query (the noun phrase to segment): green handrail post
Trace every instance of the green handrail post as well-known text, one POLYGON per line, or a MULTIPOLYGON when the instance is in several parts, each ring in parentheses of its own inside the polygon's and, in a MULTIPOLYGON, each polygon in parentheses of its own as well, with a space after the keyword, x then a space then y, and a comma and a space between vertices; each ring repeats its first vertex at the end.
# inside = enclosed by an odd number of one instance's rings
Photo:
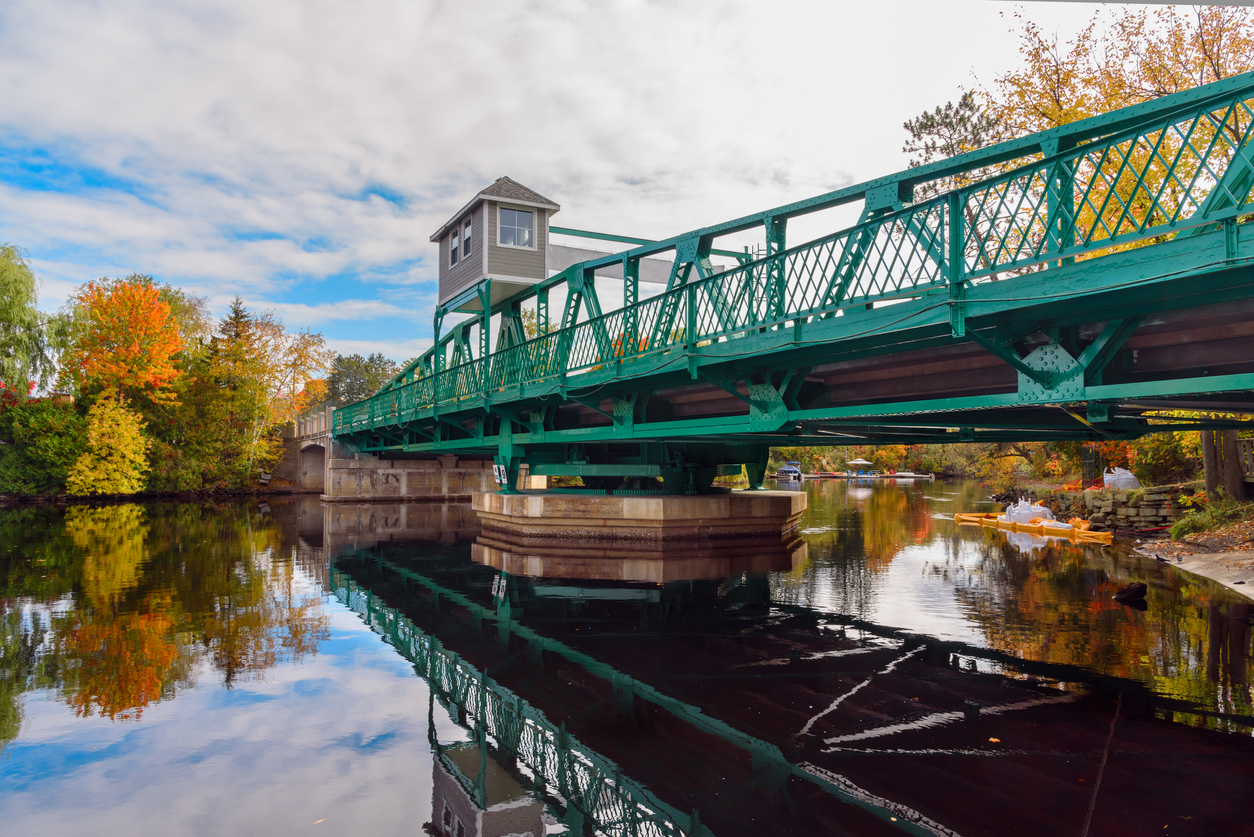
POLYGON ((689 373, 695 381, 697 374, 697 366, 696 361, 697 345, 696 284, 687 284, 685 290, 686 314, 686 326, 685 341, 687 345, 689 373))
MULTIPOLYGON (((1073 245, 1075 220, 1074 159, 1067 157, 1056 160, 1050 170, 1046 202, 1047 234, 1046 252, 1061 253, 1073 245)), ((1070 144, 1060 139, 1051 139, 1042 143, 1042 151, 1047 158, 1055 156, 1061 151, 1067 150, 1070 144)), ((1074 256, 1064 256, 1058 261, 1059 266, 1074 263, 1074 256)))
POLYGON ((951 332, 954 338, 961 338, 966 336, 965 315, 965 249, 966 237, 963 210, 963 193, 959 189, 949 193, 947 204, 947 217, 948 249, 946 265, 946 279, 949 287, 951 332))
POLYGON ((638 332, 639 272, 639 258, 624 257, 623 262, 624 286, 624 305, 625 311, 623 340, 628 344, 621 347, 620 355, 635 354, 640 351, 638 332))
MULTIPOLYGON (((768 319, 782 320, 786 307, 786 275, 783 258, 776 258, 770 264, 769 274, 770 304, 768 319)), ((765 223, 766 256, 769 258, 777 256, 786 248, 786 235, 787 217, 769 217, 765 223)))

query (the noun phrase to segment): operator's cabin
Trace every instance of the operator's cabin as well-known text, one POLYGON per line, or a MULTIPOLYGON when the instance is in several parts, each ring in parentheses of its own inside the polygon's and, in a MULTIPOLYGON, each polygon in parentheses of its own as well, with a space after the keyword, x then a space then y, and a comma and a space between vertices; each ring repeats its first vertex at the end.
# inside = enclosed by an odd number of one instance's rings
POLYGON ((490 305, 495 305, 542 281, 550 275, 549 254, 549 217, 560 210, 559 205, 508 177, 502 177, 476 195, 430 238, 439 245, 439 306, 462 312, 480 312, 482 305, 476 289, 490 278, 490 305))

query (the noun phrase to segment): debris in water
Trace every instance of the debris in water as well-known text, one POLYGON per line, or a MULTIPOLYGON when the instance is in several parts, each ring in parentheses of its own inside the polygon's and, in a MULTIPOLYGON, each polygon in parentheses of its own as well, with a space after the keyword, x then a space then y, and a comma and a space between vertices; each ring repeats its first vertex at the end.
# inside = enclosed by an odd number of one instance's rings
POLYGON ((1120 589, 1114 594, 1113 599, 1125 605, 1130 605, 1135 607, 1137 602, 1143 602, 1148 590, 1147 584, 1140 582, 1135 582, 1120 589))

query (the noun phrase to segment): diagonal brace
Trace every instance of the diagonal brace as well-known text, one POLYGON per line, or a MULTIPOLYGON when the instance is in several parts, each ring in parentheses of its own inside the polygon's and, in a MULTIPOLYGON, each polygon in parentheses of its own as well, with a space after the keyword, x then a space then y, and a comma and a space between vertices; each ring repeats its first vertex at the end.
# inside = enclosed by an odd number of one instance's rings
POLYGON ((615 422, 615 416, 599 408, 599 404, 595 402, 571 395, 568 395, 568 399, 574 401, 591 410, 615 422))
POLYGON ((753 406, 754 402, 751 398, 739 392, 735 383, 729 384, 698 369, 697 372, 697 377, 713 385, 753 406))
POLYGON ((473 438, 474 434, 469 431, 459 423, 458 423, 439 415, 434 416, 438 423, 449 427, 455 429, 461 433, 466 434, 469 438, 473 438))
POLYGON ((1033 368, 1024 363, 1012 349, 995 344, 974 331, 968 331, 967 336, 971 337, 975 342, 1025 375, 1047 389, 1052 389, 1054 383, 1051 376, 1033 368))
POLYGON ((1084 371, 1086 381, 1095 380, 1136 328, 1145 320, 1145 315, 1119 320, 1110 320, 1098 336, 1083 352, 1077 360, 1084 371))

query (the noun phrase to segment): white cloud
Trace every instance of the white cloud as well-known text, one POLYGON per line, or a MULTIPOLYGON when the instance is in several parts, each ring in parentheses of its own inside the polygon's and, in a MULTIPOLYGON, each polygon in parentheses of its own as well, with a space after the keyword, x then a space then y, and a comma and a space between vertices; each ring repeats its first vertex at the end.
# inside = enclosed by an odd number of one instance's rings
MULTIPOLYGON (((277 305, 319 304, 434 279, 429 233, 480 188, 505 173, 564 204, 558 223, 660 238, 899 169, 902 120, 958 94, 975 70, 984 79, 1015 62, 1017 46, 996 4, 970 0, 940 4, 920 2, 790 4, 547 0, 523 4, 421 0, 365 0, 357 3, 230 0, 209 7, 186 0, 47 3, 9 0, 0 19, 0 135, 9 147, 38 147, 132 185, 133 195, 107 187, 50 193, 11 185, 0 188, 0 237, 31 249, 51 293, 108 272, 146 271, 222 300, 236 293, 277 305), (401 197, 399 203, 366 194, 372 190, 401 197)), ((1070 23, 1089 16, 1090 6, 1034 6, 1034 19, 1070 23)), ((410 311, 418 323, 429 323, 429 301, 410 311)), ((331 328, 348 328, 348 320, 322 318, 331 328)), ((360 316, 392 314, 385 304, 360 316)))
POLYGON ((390 316, 404 315, 407 310, 393 304, 377 300, 367 300, 355 299, 312 305, 297 303, 279 303, 245 300, 251 307, 264 308, 274 311, 285 324, 306 327, 336 320, 372 319, 390 316))
POLYGON ((342 355, 360 354, 364 356, 379 353, 398 362, 417 357, 432 346, 433 339, 387 340, 357 340, 330 338, 327 342, 328 347, 342 355))

